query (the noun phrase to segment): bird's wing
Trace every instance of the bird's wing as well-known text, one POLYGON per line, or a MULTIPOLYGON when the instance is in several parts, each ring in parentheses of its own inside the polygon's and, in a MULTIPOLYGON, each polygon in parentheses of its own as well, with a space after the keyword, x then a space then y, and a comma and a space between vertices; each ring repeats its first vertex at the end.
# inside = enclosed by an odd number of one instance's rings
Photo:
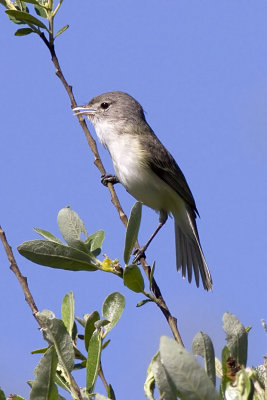
MULTIPOLYGON (((149 146, 147 155, 148 159, 149 166, 153 171, 156 174, 175 191, 179 194, 189 207, 194 214, 199 214, 197 210, 194 198, 183 173, 172 156, 165 148, 161 143, 151 129, 150 133, 152 135, 149 139, 149 144, 146 140, 146 147, 149 146)), ((141 141, 145 140, 144 136, 140 136, 141 141)))

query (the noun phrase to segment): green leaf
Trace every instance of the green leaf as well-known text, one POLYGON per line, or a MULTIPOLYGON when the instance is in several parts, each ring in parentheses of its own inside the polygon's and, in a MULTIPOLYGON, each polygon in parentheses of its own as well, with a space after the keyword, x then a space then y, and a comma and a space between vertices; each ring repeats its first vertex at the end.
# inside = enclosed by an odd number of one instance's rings
POLYGON ((35 379, 32 385, 32 389, 30 395, 30 399, 33 400, 39 399, 42 400, 58 400, 58 394, 57 387, 55 383, 55 377, 58 360, 57 353, 52 345, 47 351, 41 359, 34 371, 35 379))
POLYGON ((89 252, 93 254, 96 258, 101 252, 101 248, 105 237, 105 233, 103 230, 99 230, 93 234, 87 237, 87 238, 84 243, 89 252))
POLYGON ((195 336, 193 340, 192 347, 192 351, 193 355, 199 355, 203 357, 205 362, 205 369, 207 373, 214 385, 215 387, 216 383, 215 361, 215 359, 214 348, 211 340, 209 336, 206 334, 202 332, 198 332, 195 336))
POLYGON ((56 237, 51 233, 45 230, 38 228, 34 228, 34 231, 40 235, 41 236, 50 241, 60 244, 64 244, 60 239, 56 237))
POLYGON ((108 395, 108 399, 115 400, 116 400, 115 395, 113 388, 111 384, 109 384, 107 393, 108 395))
POLYGON ((142 205, 140 202, 136 202, 132 208, 131 211, 127 226, 126 234, 125 238, 124 259, 125 264, 128 264, 131 255, 134 247, 136 243, 140 225, 142 212, 142 205))
POLYGON ((134 265, 127 265, 124 270, 123 277, 125 287, 126 286, 133 291, 139 293, 144 291, 144 281, 141 273, 139 267, 138 269, 137 265, 133 264, 134 265))
POLYGON ((149 299, 145 299, 137 303, 136 307, 140 307, 148 303, 149 302, 153 302, 153 300, 149 299))
POLYGON ((242 399, 246 400, 247 399, 252 399, 253 394, 254 390, 253 388, 252 381, 245 370, 243 369, 237 373, 236 378, 237 388, 242 396, 242 399))
POLYGON ((32 4, 40 4, 35 0, 24 0, 24 2, 32 4))
POLYGON ((226 346, 225 346, 222 351, 222 369, 223 375, 226 375, 227 373, 227 361, 230 356, 231 356, 229 348, 226 346))
MULTIPOLYGON (((150 378, 151 382, 150 381, 151 389, 151 394, 153 394, 153 383, 152 376, 153 376, 157 385, 161 398, 163 398, 167 400, 176 400, 177 396, 177 391, 174 384, 173 384, 165 370, 163 366, 161 361, 159 352, 157 352, 154 357, 153 357, 149 367, 150 367, 150 373, 148 368, 148 373, 150 374, 150 378)), ((147 385, 150 384, 148 380, 147 385)))
POLYGON ((11 17, 15 18, 17 20, 22 22, 23 23, 29 23, 44 29, 47 30, 46 26, 38 19, 34 17, 30 14, 26 12, 14 10, 6 10, 5 12, 11 17))
POLYGON ((101 320, 95 322, 95 328, 99 330, 100 329, 103 327, 104 327, 110 323, 111 322, 105 319, 101 320))
POLYGON ((56 372, 55 379, 55 383, 62 388, 70 393, 71 393, 71 391, 70 387, 64 377, 58 372, 56 372))
POLYGON ((220 379, 222 379, 223 376, 222 365, 221 361, 216 357, 215 358, 215 364, 216 376, 220 379))
MULTIPOLYGON (((7 8, 8 6, 6 2, 6 0, 0 0, 0 4, 1 4, 5 7, 7 8)), ((2 400, 1 397, 0 400, 2 400)), ((3 399, 5 400, 7 398, 3 399)), ((0 393, 1 393, 1 392, 0 391, 0 393)))
POLYGON ((227 361, 231 354, 230 355, 230 351, 227 346, 225 346, 222 351, 222 373, 223 375, 221 381, 220 389, 221 397, 224 398, 225 392, 227 385, 230 381, 230 378, 228 378, 227 373, 227 361))
POLYGON ((155 377, 152 371, 152 360, 148 367, 147 371, 146 378, 144 385, 144 390, 146 398, 150 400, 156 400, 154 399, 155 381, 155 377))
POLYGON ((69 246, 85 251, 87 250, 83 250, 84 244, 81 239, 81 234, 84 234, 87 238, 87 232, 85 227, 82 221, 76 212, 69 208, 70 207, 65 207, 59 211, 57 218, 57 222, 61 233, 64 239, 69 246))
POLYGON ((88 349, 89 343, 93 334, 93 333, 95 330, 96 329, 95 324, 96 321, 100 320, 100 316, 98 312, 97 311, 93 311, 89 316, 86 322, 85 329, 85 334, 84 341, 86 350, 88 351, 88 349))
POLYGON ((71 335, 73 342, 77 342, 76 341, 78 334, 78 330, 76 322, 74 322, 72 331, 72 335, 71 335))
POLYGON ((64 296, 61 307, 62 319, 67 330, 71 337, 72 337, 74 322, 75 315, 74 314, 74 296, 72 291, 71 291, 64 296))
POLYGON ((73 368, 74 364, 74 351, 71 337, 67 331, 63 321, 56 318, 49 318, 42 313, 38 312, 36 315, 42 326, 44 339, 50 344, 54 345, 59 361, 60 365, 63 367, 64 371, 70 372, 73 368))
POLYGON ((110 339, 108 340, 102 344, 102 350, 106 348, 109 344, 111 340, 110 339))
POLYGON ((31 351, 31 354, 41 354, 45 353, 48 349, 50 347, 44 347, 46 348, 42 348, 31 351))
POLYGON ((225 398, 231 400, 257 400, 264 399, 264 397, 258 397, 255 392, 253 397, 253 395, 254 389, 252 385, 252 382, 244 369, 240 370, 236 375, 235 385, 233 386, 229 383, 226 389, 225 394, 225 398))
POLYGON ((198 363, 193 356, 186 351, 182 346, 172 339, 162 336, 160 342, 160 356, 161 362, 171 383, 177 389, 177 396, 187 400, 195 400, 199 399, 204 400, 217 400, 219 397, 210 379, 203 368, 198 363))
POLYGON ((224 322, 223 328, 226 333, 227 346, 229 349, 232 357, 236 359, 237 362, 245 367, 246 366, 247 358, 248 335, 245 328, 233 314, 228 312, 223 315, 223 324, 224 322))
POLYGON ((9 19, 14 23, 20 25, 26 24, 24 23, 26 22, 20 22, 22 21, 18 20, 14 17, 10 15, 8 15, 9 19))
POLYGON ((14 0, 13 3, 13 4, 17 10, 22 11, 28 13, 29 13, 29 10, 25 3, 25 1, 19 0, 14 0))
POLYGON ((38 4, 34 6, 35 11, 37 15, 47 19, 48 18, 46 10, 43 8, 45 7, 43 7, 38 4))
POLYGON ((63 32, 69 28, 69 25, 68 24, 63 27, 56 33, 55 38, 62 34, 63 32))
MULTIPOLYGON (((47 0, 38 0, 38 4, 43 7, 46 8, 48 7, 48 2, 47 0)), ((53 5, 54 1, 52 0, 50 1, 49 1, 51 4, 53 8, 53 5)), ((60 0, 61 2, 64 0, 60 0)), ((52 8, 51 9, 52 11, 52 8)))
POLYGON ((149 287, 151 291, 152 289, 152 285, 154 276, 155 268, 155 260, 152 265, 152 266, 149 277, 149 287))
POLYGON ((15 33, 15 36, 24 36, 35 32, 30 28, 20 28, 22 29, 18 29, 15 33))
POLYGON ((114 292, 109 295, 105 300, 102 307, 102 313, 103 317, 107 319, 109 323, 105 328, 105 332, 109 332, 117 323, 121 317, 122 314, 125 306, 125 298, 122 294, 118 292, 114 292))
POLYGON ((22 243, 18 248, 19 253, 31 261, 41 265, 48 266, 53 268, 76 271, 84 270, 85 271, 94 271, 98 269, 92 264, 89 255, 77 249, 53 242, 44 240, 33 240, 22 243))
POLYGON ((0 400, 6 400, 6 398, 5 394, 2 390, 0 386, 0 400))
POLYGON ((94 387, 98 374, 100 363, 100 359, 102 343, 101 336, 100 332, 96 329, 93 334, 89 343, 88 352, 88 354, 86 366, 87 371, 86 380, 86 386, 89 393, 93 393, 94 389, 94 387))

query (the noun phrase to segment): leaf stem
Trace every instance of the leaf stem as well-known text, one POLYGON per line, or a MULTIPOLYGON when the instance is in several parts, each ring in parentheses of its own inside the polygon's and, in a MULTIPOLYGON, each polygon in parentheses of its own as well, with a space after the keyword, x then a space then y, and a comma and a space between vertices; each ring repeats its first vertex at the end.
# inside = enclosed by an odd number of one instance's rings
POLYGON ((107 393, 108 396, 109 386, 109 385, 106 380, 104 374, 102 366, 102 362, 100 360, 100 364, 98 374, 104 386, 107 393))
POLYGON ((64 0, 60 0, 58 4, 53 13, 53 15, 54 17, 57 13, 63 1, 64 0))

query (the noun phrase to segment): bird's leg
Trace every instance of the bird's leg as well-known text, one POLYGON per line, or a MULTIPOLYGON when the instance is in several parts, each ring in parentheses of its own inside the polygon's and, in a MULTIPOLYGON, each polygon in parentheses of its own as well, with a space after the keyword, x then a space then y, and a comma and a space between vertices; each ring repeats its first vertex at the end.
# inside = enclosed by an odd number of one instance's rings
POLYGON ((166 211, 161 210, 160 212, 159 223, 157 227, 145 245, 136 250, 134 253, 135 256, 133 260, 133 263, 137 263, 142 257, 145 258, 145 252, 148 247, 154 238, 165 223, 167 221, 168 215, 166 211))
POLYGON ((101 175, 101 183, 105 186, 107 186, 109 182, 110 183, 114 184, 119 183, 119 180, 117 176, 110 174, 103 174, 105 175, 101 175))

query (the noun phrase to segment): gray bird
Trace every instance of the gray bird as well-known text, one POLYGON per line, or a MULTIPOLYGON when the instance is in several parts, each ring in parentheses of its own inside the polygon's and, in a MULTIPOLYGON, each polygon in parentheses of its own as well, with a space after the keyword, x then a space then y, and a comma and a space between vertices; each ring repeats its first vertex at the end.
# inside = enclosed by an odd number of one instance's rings
POLYGON ((144 204, 160 213, 159 225, 148 241, 137 253, 134 259, 134 263, 141 257, 154 237, 167 220, 169 214, 173 215, 175 222, 176 259, 177 271, 182 270, 183 278, 187 274, 189 282, 191 282, 193 269, 197 288, 199 284, 199 273, 200 273, 203 285, 206 290, 212 290, 212 279, 201 247, 196 224, 196 217, 198 213, 192 193, 181 170, 172 156, 158 139, 146 121, 142 106, 129 94, 117 90, 99 95, 91 100, 87 105, 74 108, 75 115, 81 114, 86 115, 94 127, 99 140, 109 152, 112 159, 116 176, 108 175, 103 178, 104 185, 109 181, 113 183, 120 182, 133 197, 144 204))

